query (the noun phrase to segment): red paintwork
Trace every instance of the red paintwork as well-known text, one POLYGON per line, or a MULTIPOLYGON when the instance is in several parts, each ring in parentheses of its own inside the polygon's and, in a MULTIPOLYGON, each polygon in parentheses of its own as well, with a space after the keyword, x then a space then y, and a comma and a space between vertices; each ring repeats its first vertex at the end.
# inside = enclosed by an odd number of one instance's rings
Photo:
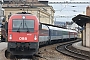
POLYGON ((71 34, 72 35, 74 36, 75 39, 75 35, 78 35, 74 32, 69 32, 69 39, 71 34))
POLYGON ((42 30, 44 29, 40 30, 39 31, 39 36, 49 36, 49 31, 47 30, 42 30))
POLYGON ((36 16, 35 16, 28 14, 14 14, 16 15, 12 15, 9 20, 8 23, 8 42, 38 42, 39 28, 39 21, 36 16), (34 22, 35 26, 34 24, 35 29, 34 27, 35 32, 31 33, 32 32, 12 32, 12 23, 13 19, 22 19, 22 15, 23 16, 27 17, 24 19, 33 19, 35 23, 34 22), (19 40, 19 37, 27 37, 27 40, 19 40), (12 36, 12 40, 9 39, 10 33, 12 36), (34 40, 34 36, 36 35, 37 36, 37 40, 34 40))
POLYGON ((70 34, 71 35, 74 36, 75 39, 75 32, 69 32, 69 38, 71 38, 70 34))
POLYGON ((70 32, 70 35, 74 35, 74 32, 70 32))

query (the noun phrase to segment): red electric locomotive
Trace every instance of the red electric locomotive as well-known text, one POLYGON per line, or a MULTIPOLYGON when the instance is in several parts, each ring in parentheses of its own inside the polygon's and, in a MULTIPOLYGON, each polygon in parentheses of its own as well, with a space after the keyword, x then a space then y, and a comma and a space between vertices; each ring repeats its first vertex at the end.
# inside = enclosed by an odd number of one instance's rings
POLYGON ((8 44, 7 51, 8 51, 13 55, 32 55, 38 52, 39 44, 38 40, 39 42, 39 35, 38 37, 39 33, 39 21, 37 17, 31 14, 24 12, 21 13, 18 13, 11 16, 8 22, 8 44))

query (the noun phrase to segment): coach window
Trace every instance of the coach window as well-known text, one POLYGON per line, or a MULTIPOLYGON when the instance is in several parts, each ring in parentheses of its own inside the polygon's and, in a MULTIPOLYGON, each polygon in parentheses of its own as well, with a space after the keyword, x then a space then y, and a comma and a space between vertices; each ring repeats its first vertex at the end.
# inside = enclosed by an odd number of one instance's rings
POLYGON ((56 32, 56 36, 58 36, 58 32, 59 31, 55 30, 56 32))
POLYGON ((47 26, 47 25, 42 24, 42 29, 47 30, 49 30, 47 26))
POLYGON ((58 31, 58 37, 60 35, 60 31, 58 31))
POLYGON ((51 34, 53 37, 53 30, 51 30, 51 34))
POLYGON ((57 31, 53 30, 54 32, 54 36, 56 36, 56 32, 57 31))
POLYGON ((66 35, 66 31, 65 30, 64 35, 66 35))
POLYGON ((62 31, 62 35, 64 35, 64 31, 62 31))
POLYGON ((44 34, 49 35, 49 29, 47 25, 42 24, 42 29, 44 34))
POLYGON ((49 30, 51 31, 51 36, 53 36, 53 30, 49 30))
POLYGON ((53 36, 55 36, 55 31, 53 29, 53 36))
POLYGON ((60 34, 59 33, 61 32, 58 31, 58 37, 60 34))
POLYGON ((59 33, 60 31, 60 37, 62 35, 62 31, 60 29, 59 33))

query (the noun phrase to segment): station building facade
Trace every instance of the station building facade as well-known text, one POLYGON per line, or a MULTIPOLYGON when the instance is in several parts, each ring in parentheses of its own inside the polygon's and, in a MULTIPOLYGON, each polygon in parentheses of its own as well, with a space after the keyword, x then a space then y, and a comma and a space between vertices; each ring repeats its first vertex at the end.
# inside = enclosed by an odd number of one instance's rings
POLYGON ((20 2, 19 1, 21 0, 14 0, 16 1, 12 0, 4 0, 4 3, 2 7, 6 10, 5 11, 4 13, 6 17, 7 22, 10 14, 11 14, 11 15, 16 13, 19 12, 24 12, 22 11, 28 12, 32 14, 37 16, 39 20, 39 22, 44 23, 50 24, 54 24, 54 15, 55 11, 54 11, 53 7, 48 5, 48 1, 40 1, 40 2, 37 0, 32 0, 34 1, 30 0, 26 0, 25 2, 22 2, 23 0, 20 2))

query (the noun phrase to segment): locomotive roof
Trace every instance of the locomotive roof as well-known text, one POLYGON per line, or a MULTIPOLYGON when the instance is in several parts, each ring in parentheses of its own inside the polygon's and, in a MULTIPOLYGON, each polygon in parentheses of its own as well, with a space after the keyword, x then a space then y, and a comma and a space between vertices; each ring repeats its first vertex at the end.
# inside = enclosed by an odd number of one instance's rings
POLYGON ((26 15, 37 16, 30 13, 23 12, 19 12, 10 16, 17 15, 26 15))
POLYGON ((30 14, 32 13, 24 12, 19 12, 17 13, 15 14, 30 14))

